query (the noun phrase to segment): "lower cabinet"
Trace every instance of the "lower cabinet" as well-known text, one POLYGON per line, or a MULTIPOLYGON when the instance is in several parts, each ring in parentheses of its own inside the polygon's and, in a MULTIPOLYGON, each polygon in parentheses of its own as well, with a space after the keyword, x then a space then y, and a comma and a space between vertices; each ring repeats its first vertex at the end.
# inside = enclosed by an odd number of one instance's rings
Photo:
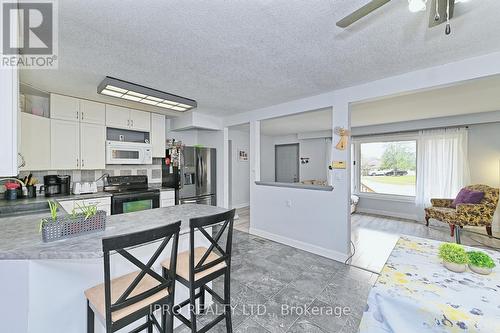
POLYGON ((175 206, 175 191, 169 191, 161 191, 160 194, 160 208, 166 207, 175 206))
POLYGON ((75 200, 64 200, 58 201, 59 205, 69 214, 73 212, 73 210, 78 213, 82 211, 80 207, 89 206, 97 206, 97 209, 105 211, 108 216, 111 215, 111 197, 104 197, 102 198, 83 199, 75 200))

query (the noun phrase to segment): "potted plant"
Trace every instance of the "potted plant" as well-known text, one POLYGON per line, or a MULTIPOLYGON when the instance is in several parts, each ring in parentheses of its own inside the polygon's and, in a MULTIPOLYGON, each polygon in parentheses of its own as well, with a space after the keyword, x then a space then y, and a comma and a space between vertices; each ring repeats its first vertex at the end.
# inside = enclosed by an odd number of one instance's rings
POLYGON ((485 253, 477 251, 472 251, 467 253, 469 261, 469 268, 476 273, 484 275, 490 274, 495 266, 495 263, 491 257, 485 253))
POLYGON ((466 271, 469 260, 466 252, 462 246, 458 244, 450 243, 443 243, 439 248, 439 257, 443 260, 443 264, 448 270, 459 273, 466 271))

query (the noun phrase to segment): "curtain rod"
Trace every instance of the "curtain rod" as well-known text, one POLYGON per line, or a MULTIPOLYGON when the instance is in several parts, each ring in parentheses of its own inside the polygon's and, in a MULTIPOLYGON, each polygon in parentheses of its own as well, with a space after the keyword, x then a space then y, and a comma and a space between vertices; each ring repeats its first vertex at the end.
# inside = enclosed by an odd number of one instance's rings
POLYGON ((418 133, 419 131, 426 130, 432 130, 447 129, 462 128, 469 129, 469 125, 455 125, 457 126, 436 127, 422 128, 403 131, 385 132, 370 134, 353 135, 350 137, 355 138, 369 137, 378 136, 394 135, 405 134, 418 133))

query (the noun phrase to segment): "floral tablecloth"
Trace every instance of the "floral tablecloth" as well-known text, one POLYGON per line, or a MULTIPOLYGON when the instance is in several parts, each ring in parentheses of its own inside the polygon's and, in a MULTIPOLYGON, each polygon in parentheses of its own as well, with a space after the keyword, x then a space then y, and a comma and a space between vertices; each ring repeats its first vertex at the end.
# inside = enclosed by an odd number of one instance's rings
POLYGON ((358 332, 366 333, 393 332, 397 333, 426 332, 473 332, 500 333, 500 252, 486 251, 495 261, 496 266, 492 274, 485 276, 468 271, 463 273, 454 273, 443 267, 437 255, 441 242, 406 236, 400 238, 369 295, 368 302, 358 332))

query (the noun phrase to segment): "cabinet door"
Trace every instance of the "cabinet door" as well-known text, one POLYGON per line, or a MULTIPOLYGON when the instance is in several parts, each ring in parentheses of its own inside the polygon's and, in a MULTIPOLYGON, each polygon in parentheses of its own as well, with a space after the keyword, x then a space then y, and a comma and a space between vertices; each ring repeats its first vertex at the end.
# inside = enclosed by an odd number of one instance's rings
POLYGON ((50 149, 51 142, 50 141, 50 119, 25 113, 21 113, 20 119, 21 122, 20 127, 21 131, 20 142, 20 154, 24 157, 26 165, 20 170, 27 170, 31 171, 40 170, 47 170, 51 168, 50 149))
POLYGON ((130 109, 122 107, 111 105, 106 105, 106 126, 109 127, 117 128, 130 129, 131 128, 130 113, 130 109))
POLYGON ((51 122, 51 170, 72 170, 80 168, 79 135, 79 122, 70 121, 56 120, 52 119, 51 122))
POLYGON ((60 95, 54 94, 50 94, 50 118, 53 119, 79 121, 80 116, 79 111, 80 100, 76 98, 60 95))
POLYGON ((165 151, 166 129, 166 123, 165 125, 166 120, 164 115, 152 113, 151 116, 151 136, 150 134, 151 143, 153 147, 152 152, 154 157, 162 158, 165 157, 166 149, 165 151))
POLYGON ((134 130, 148 132, 150 132, 151 128, 151 113, 142 111, 134 110, 130 110, 130 117, 133 131, 134 130))
POLYGON ((105 125, 105 104, 100 103, 92 101, 84 100, 80 100, 80 109, 81 119, 80 117, 81 122, 90 123, 94 124, 105 125))
POLYGON ((80 147, 81 169, 88 170, 105 169, 105 149, 106 131, 104 125, 81 123, 80 126, 80 147))

